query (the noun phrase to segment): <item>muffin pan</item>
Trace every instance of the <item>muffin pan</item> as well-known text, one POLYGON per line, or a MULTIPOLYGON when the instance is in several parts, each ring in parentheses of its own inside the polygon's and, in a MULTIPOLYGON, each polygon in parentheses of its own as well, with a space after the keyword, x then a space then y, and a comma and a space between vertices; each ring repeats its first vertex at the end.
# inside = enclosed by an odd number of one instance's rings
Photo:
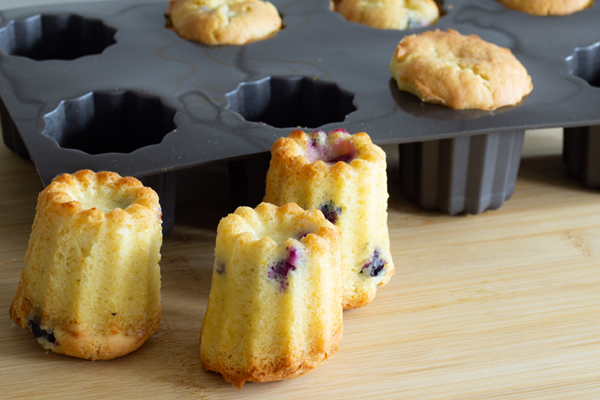
POLYGON ((123 0, 14 9, 0 13, 0 110, 5 144, 20 155, 32 159, 45 186, 59 173, 81 169, 108 170, 140 178, 159 192, 167 231, 173 223, 176 171, 222 160, 232 161, 232 182, 240 182, 257 156, 266 157, 273 142, 296 127, 329 131, 341 127, 352 133, 367 131, 376 144, 400 144, 403 191, 423 207, 452 214, 462 212, 476 213, 501 206, 514 190, 524 130, 565 126, 565 159, 570 171, 587 185, 599 186, 597 161, 600 157, 597 127, 600 123, 600 4, 567 17, 536 17, 506 9, 494 0, 446 0, 443 5, 445 13, 436 25, 407 31, 379 30, 350 22, 330 10, 327 0, 273 0, 283 17, 285 28, 273 38, 241 46, 209 46, 182 39, 165 27, 166 0, 123 0), (401 37, 435 28, 458 30, 510 49, 531 74, 535 90, 518 105, 491 111, 468 110, 456 111, 439 105, 427 104, 397 89, 387 66, 401 37))

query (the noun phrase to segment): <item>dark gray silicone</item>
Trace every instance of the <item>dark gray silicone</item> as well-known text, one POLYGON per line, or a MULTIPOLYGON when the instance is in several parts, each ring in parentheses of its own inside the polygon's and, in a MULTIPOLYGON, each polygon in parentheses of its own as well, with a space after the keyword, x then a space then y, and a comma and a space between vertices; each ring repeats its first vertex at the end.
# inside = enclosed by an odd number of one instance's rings
MULTIPOLYGON (((341 126, 351 133, 366 131, 377 144, 433 142, 411 147, 447 146, 441 143, 454 143, 452 151, 466 152, 463 145, 478 149, 480 141, 529 129, 559 127, 584 127, 600 125, 600 93, 597 62, 600 39, 600 2, 588 9, 566 17, 536 17, 506 9, 496 0, 456 0, 443 2, 446 13, 435 26, 403 31, 379 30, 347 21, 330 10, 327 0, 272 0, 282 14, 285 27, 275 37, 243 46, 209 46, 185 40, 165 27, 166 0, 122 0, 118 1, 31 7, 0 12, 0 113, 6 145, 34 162, 44 185, 59 174, 84 168, 112 171, 145 179, 158 189, 166 218, 172 221, 174 172, 218 161, 232 161, 232 185, 242 198, 256 197, 234 183, 243 181, 247 160, 265 155, 275 140, 296 128, 332 130, 341 126), (521 104, 492 111, 456 111, 437 105, 423 103, 417 97, 398 91, 387 66, 402 36, 436 28, 457 30, 463 34, 476 34, 485 40, 510 49, 532 76, 534 90, 521 104)), ((508 170, 491 174, 488 159, 462 167, 484 179, 462 178, 465 190, 454 188, 455 181, 444 182, 449 199, 433 202, 430 192, 413 195, 447 212, 475 212, 500 206, 512 191, 517 154, 511 154, 508 170), (503 190, 485 179, 507 175, 503 190)), ((491 152, 489 144, 480 148, 488 154, 505 154, 502 146, 491 152)), ((418 187, 404 187, 410 193, 416 193, 418 187)), ((403 171, 406 178, 418 171, 403 171)), ((472 154, 471 161, 483 155, 472 154)))
POLYGON ((593 126, 591 127, 567 128, 564 133, 563 140, 563 159, 567 167, 569 173, 584 184, 587 188, 600 188, 600 126, 593 126))
POLYGON ((524 135, 524 131, 516 132, 488 134, 403 144, 399 145, 401 173, 401 184, 404 194, 411 200, 416 202, 425 210, 438 210, 451 215, 463 212, 477 214, 487 209, 497 209, 513 194, 518 170, 524 135))

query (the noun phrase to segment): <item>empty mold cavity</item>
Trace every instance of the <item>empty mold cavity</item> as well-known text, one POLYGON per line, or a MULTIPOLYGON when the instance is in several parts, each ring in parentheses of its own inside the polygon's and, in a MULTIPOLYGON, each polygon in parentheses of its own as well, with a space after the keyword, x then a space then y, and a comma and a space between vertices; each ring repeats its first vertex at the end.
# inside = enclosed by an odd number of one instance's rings
POLYGON ((567 64, 571 74, 583 79, 588 82, 591 86, 600 87, 600 41, 587 47, 576 48, 573 54, 566 59, 567 64))
POLYGON ((47 15, 40 14, 21 20, 11 21, 4 27, 0 29, 0 48, 10 55, 23 56, 35 60, 72 60, 88 55, 99 54, 109 46, 115 43, 114 37, 116 30, 105 25, 102 21, 70 14, 54 15, 47 15))
POLYGON ((42 133, 52 138, 63 148, 76 149, 91 154, 99 154, 112 152, 121 153, 129 153, 146 146, 160 143, 165 136, 176 128, 174 121, 175 110, 164 105, 158 97, 127 91, 116 91, 114 92, 92 92, 78 98, 61 102, 57 109, 45 115, 46 127, 42 133))
POLYGON ((229 103, 228 108, 233 111, 238 113, 247 121, 258 122, 279 128, 301 127, 316 128, 329 123, 343 122, 348 114, 356 110, 353 104, 354 95, 340 88, 335 84, 305 77, 276 78, 268 77, 257 81, 241 83, 236 89, 226 95, 229 103))

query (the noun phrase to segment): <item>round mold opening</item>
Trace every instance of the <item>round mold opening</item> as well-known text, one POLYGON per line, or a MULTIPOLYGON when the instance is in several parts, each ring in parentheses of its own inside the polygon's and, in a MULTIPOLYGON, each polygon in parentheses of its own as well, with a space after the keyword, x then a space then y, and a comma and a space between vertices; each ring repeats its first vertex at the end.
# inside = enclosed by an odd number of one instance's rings
POLYGON ((56 109, 44 116, 46 127, 42 133, 56 141, 61 148, 76 149, 92 155, 107 153, 130 153, 143 147, 160 143, 166 135, 176 129, 174 121, 176 110, 164 105, 158 97, 127 91, 116 91, 114 92, 92 92, 75 99, 62 101, 56 109))
POLYGON ((571 74, 587 81, 591 86, 600 87, 600 42, 598 42, 589 46, 585 47, 576 48, 571 56, 567 57, 566 61, 571 74))
POLYGON ((107 26, 100 20, 70 14, 52 15, 38 14, 25 19, 11 21, 4 27, 0 29, 0 47, 10 55, 23 56, 37 61, 48 60, 72 60, 89 55, 100 54, 108 47, 116 42, 114 38, 116 30, 107 26))
POLYGON ((281 128, 297 127, 316 128, 329 123, 343 122, 348 114, 356 110, 353 104, 354 95, 347 91, 340 89, 336 84, 305 77, 292 77, 286 78, 268 77, 257 81, 241 83, 235 90, 226 94, 228 101, 228 109, 238 113, 247 121, 263 123, 274 127, 281 128))

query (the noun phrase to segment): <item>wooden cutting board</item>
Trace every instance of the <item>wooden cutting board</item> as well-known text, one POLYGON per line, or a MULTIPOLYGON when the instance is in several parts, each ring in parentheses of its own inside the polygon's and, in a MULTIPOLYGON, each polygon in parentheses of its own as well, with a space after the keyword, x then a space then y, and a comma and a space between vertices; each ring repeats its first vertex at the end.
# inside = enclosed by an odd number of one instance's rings
POLYGON ((385 147, 389 161, 389 224, 396 274, 368 307, 344 312, 344 336, 339 353, 321 367, 296 380, 262 384, 247 383, 241 391, 234 388, 217 374, 202 371, 199 361, 199 333, 209 292, 216 224, 227 212, 226 167, 216 165, 183 172, 179 180, 199 183, 179 189, 176 226, 162 247, 162 289, 164 317, 160 330, 140 350, 116 360, 90 362, 45 352, 30 334, 12 324, 7 312, 17 287, 40 185, 34 166, 0 145, 0 399, 63 398, 226 399, 375 399, 600 399, 600 192, 586 189, 567 176, 561 160, 561 134, 557 130, 528 132, 515 193, 501 209, 476 215, 447 216, 434 212, 423 212, 402 198, 399 190, 396 146, 385 147))

